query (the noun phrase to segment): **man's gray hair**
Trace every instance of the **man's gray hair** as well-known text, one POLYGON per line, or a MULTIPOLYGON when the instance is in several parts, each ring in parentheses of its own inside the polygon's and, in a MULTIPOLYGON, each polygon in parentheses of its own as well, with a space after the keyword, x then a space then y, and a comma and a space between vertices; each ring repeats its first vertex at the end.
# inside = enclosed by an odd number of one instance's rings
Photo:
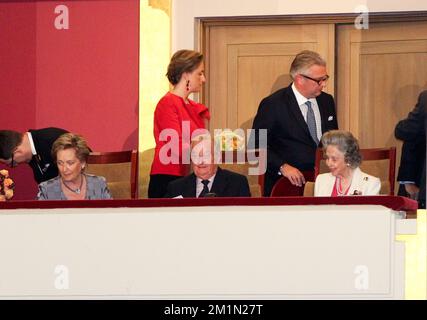
POLYGON ((305 50, 297 54, 292 63, 290 69, 290 74, 292 78, 293 80, 297 74, 304 74, 308 68, 309 69, 312 65, 326 66, 326 61, 316 52, 308 50, 305 50))

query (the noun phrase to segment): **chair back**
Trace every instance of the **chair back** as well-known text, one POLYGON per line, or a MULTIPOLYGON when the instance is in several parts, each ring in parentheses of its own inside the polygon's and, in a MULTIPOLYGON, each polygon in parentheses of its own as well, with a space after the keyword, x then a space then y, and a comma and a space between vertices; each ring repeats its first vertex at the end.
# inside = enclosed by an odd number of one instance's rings
POLYGON ((91 152, 88 158, 86 172, 92 174, 102 176, 106 178, 108 187, 114 199, 125 199, 136 198, 137 176, 137 150, 126 150, 128 151, 106 152, 91 152))
MULTIPOLYGON (((274 184, 270 196, 273 197, 299 196, 303 196, 305 186, 300 187, 292 185, 288 178, 282 177, 274 184)), ((308 182, 309 181, 313 181, 314 177, 314 172, 312 171, 302 171, 300 172, 304 175, 306 182, 307 184, 308 182)))
POLYGON ((304 191, 303 196, 306 197, 313 197, 314 195, 314 187, 315 183, 311 181, 307 181, 304 186, 304 191))
MULTIPOLYGON (((395 179, 396 147, 391 147, 389 148, 380 148, 360 149, 362 157, 362 162, 360 166, 361 170, 373 176, 378 177, 381 181, 381 185, 380 194, 394 195, 395 179)), ((316 152, 315 167, 315 177, 321 173, 329 172, 324 159, 323 151, 320 147, 316 152)))
POLYGON ((221 155, 221 163, 218 165, 223 169, 229 170, 243 175, 247 177, 252 197, 262 197, 263 192, 263 181, 264 175, 251 174, 250 169, 257 171, 255 168, 265 166, 265 154, 260 150, 247 150, 245 151, 223 151, 221 155))

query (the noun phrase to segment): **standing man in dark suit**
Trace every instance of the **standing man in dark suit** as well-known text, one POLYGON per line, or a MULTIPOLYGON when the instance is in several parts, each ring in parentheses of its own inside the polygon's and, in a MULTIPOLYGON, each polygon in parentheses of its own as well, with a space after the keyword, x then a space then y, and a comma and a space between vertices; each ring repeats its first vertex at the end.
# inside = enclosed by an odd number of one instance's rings
MULTIPOLYGON (((264 196, 269 196, 276 181, 282 176, 286 177, 294 186, 302 187, 305 182, 305 177, 301 171, 314 171, 315 153, 323 133, 333 129, 338 129, 334 100, 332 96, 322 91, 325 87, 329 78, 326 68, 326 63, 318 53, 306 50, 297 54, 290 67, 290 74, 294 82, 287 87, 279 90, 262 100, 259 107, 253 123, 253 128, 257 134, 258 129, 267 129, 267 171, 265 177, 264 196)), ((264 148, 257 141, 255 137, 255 147, 264 148)))
POLYGON ((395 137, 404 141, 402 149, 401 162, 397 179, 404 188, 408 196, 418 200, 420 208, 425 208, 426 196, 426 133, 425 129, 426 125, 427 99, 427 89, 419 95, 418 101, 414 109, 409 113, 407 118, 397 123, 395 130, 395 137))
POLYGON ((210 137, 198 137, 202 138, 192 144, 191 160, 193 172, 191 174, 173 181, 168 184, 167 192, 165 198, 174 198, 181 197, 185 198, 206 197, 251 197, 248 181, 246 177, 242 175, 226 170, 220 168, 214 161, 214 152, 217 152, 214 147, 214 143, 210 137))
POLYGON ((69 132, 63 129, 51 127, 37 130, 30 130, 24 133, 10 130, 0 130, 0 162, 9 165, 10 167, 14 167, 22 163, 28 163, 32 169, 36 182, 40 183, 58 176, 58 170, 56 165, 53 161, 51 154, 51 149, 54 142, 60 135, 69 132))

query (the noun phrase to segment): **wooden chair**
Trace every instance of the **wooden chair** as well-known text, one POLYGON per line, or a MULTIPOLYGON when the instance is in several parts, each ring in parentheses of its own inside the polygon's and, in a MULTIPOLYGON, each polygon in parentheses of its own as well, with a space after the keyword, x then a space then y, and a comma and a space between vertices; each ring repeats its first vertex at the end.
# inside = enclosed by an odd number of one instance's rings
POLYGON ((314 195, 314 182, 310 181, 307 181, 305 185, 304 184, 304 189, 303 196, 306 197, 313 197, 314 195))
POLYGON ((263 179, 264 175, 253 174, 249 174, 249 170, 252 168, 261 167, 267 164, 265 162, 266 158, 264 151, 256 149, 257 150, 233 151, 223 151, 221 155, 221 162, 219 165, 221 168, 229 170, 246 176, 248 180, 249 185, 252 198, 253 197, 262 197, 263 185, 263 179), (253 163, 250 161, 255 159, 259 159, 260 163, 253 163))
POLYGON ((136 198, 137 178, 137 150, 126 150, 128 151, 106 152, 91 152, 88 158, 86 172, 92 174, 102 176, 106 178, 109 189, 114 199, 123 199, 136 198))
MULTIPOLYGON (((391 147, 389 148, 382 148, 360 149, 362 157, 362 162, 360 166, 361 170, 376 177, 380 178, 381 182, 381 187, 380 194, 394 195, 395 181, 396 147, 391 147)), ((315 179, 319 173, 329 172, 329 171, 324 160, 323 150, 319 148, 316 152, 315 165, 315 179)))

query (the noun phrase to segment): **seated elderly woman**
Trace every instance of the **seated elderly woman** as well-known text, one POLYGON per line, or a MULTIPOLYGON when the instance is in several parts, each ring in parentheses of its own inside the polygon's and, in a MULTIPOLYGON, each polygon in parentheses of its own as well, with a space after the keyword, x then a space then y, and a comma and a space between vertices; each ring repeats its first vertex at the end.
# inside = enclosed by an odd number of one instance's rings
POLYGON ((380 179, 362 172, 359 167, 361 163, 362 159, 360 152, 358 141, 350 132, 338 130, 332 130, 324 134, 321 140, 327 166, 331 172, 318 175, 315 182, 314 193, 315 196, 328 196, 365 195, 378 195, 380 190, 381 184, 380 179))
POLYGON ((37 196, 37 200, 72 200, 95 199, 110 199, 112 198, 104 177, 85 174, 84 172, 90 151, 85 140, 81 136, 71 133, 67 133, 62 135, 56 140, 52 146, 52 157, 58 168, 59 174, 57 177, 46 181, 39 184, 39 192, 37 196))

